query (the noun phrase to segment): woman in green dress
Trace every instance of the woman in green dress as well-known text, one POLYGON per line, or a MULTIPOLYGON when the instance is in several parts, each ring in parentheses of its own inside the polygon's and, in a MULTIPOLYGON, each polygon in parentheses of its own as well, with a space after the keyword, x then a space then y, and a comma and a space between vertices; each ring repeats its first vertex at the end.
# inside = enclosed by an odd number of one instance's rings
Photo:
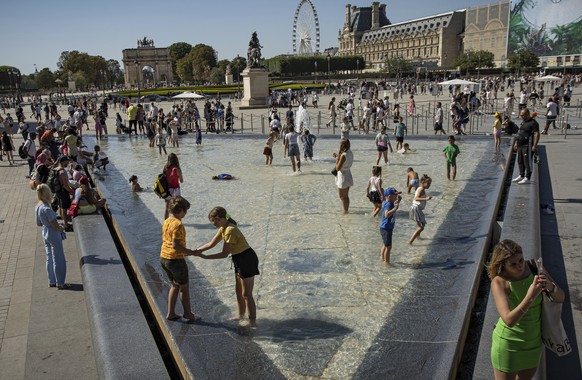
POLYGON ((500 318, 494 329, 492 341, 491 358, 496 379, 530 379, 534 376, 538 366, 542 351, 541 324, 542 291, 552 296, 555 302, 564 302, 564 292, 555 284, 546 270, 542 269, 538 275, 533 274, 523 257, 523 252, 521 246, 511 240, 506 239, 496 245, 488 269, 488 273, 491 280, 491 290, 500 318))

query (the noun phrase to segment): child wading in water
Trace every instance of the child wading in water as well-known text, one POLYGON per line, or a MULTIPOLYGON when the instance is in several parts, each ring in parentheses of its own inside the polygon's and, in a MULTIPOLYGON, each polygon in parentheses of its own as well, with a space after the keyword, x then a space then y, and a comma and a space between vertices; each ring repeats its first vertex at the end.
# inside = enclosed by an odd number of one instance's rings
POLYGON ((374 207, 372 214, 372 217, 375 217, 380 211, 382 207, 383 195, 382 181, 381 176, 382 168, 379 166, 373 166, 372 173, 372 177, 369 179, 367 189, 366 191, 368 199, 373 203, 374 207))
POLYGON ((383 242, 383 245, 381 249, 381 257, 384 262, 389 263, 392 243, 392 237, 395 224, 395 214, 399 207, 401 199, 400 193, 395 188, 391 187, 384 192, 384 201, 382 204, 382 219, 380 223, 380 231, 383 242))
POLYGON ((143 190, 143 189, 138 182, 138 177, 135 175, 131 175, 129 179, 129 182, 131 185, 132 192, 142 192, 143 190))
POLYGON ((495 116, 495 119, 493 127, 493 133, 495 145, 495 150, 498 151, 500 146, 500 141, 501 141, 500 137, 502 128, 503 128, 502 123, 503 125, 501 114, 497 111, 494 116, 495 116))
POLYGON ((398 150, 397 153, 402 154, 406 154, 408 152, 416 152, 416 149, 411 149, 408 143, 404 143, 401 149, 398 150))
POLYGON ((234 221, 223 207, 215 207, 210 212, 208 216, 209 220, 219 230, 211 241, 199 247, 196 251, 199 252, 201 257, 205 259, 218 259, 225 258, 230 255, 234 264, 235 276, 235 289, 238 307, 238 319, 242 320, 247 312, 250 326, 254 326, 256 322, 256 307, 252 292, 254 285, 254 276, 260 274, 258 267, 259 261, 257 255, 249 245, 234 221), (221 240, 224 241, 223 247, 221 252, 209 255, 203 255, 201 253, 212 248, 218 244, 221 240))
POLYGON ((418 172, 417 174, 411 166, 407 170, 407 174, 406 185, 408 190, 407 193, 410 194, 411 190, 414 186, 415 190, 415 192, 419 185, 419 181, 418 172))
POLYGON ((421 233, 426 225, 426 222, 423 210, 426 206, 426 201, 431 200, 433 196, 426 196, 425 190, 429 189, 432 182, 432 179, 425 174, 420 180, 420 187, 416 190, 409 216, 410 219, 416 222, 417 226, 415 231, 408 242, 408 244, 412 245, 415 239, 418 238, 421 233))
POLYGON ((178 320, 180 317, 175 311, 176 302, 179 294, 183 309, 183 318, 190 322, 200 319, 200 317, 192 313, 190 303, 189 288, 188 267, 184 257, 188 255, 196 255, 195 251, 186 248, 186 232, 182 220, 190 207, 190 202, 179 196, 172 198, 169 202, 169 209, 172 215, 164 221, 162 228, 162 238, 163 240, 160 255, 160 262, 171 283, 171 287, 168 296, 168 311, 165 319, 172 321, 178 320))
POLYGON ((455 138, 452 134, 448 139, 448 145, 443 149, 444 155, 447 161, 447 179, 451 181, 451 167, 452 169, 452 180, 455 180, 456 176, 456 158, 460 152, 459 148, 455 143, 455 138))
POLYGON ((266 157, 266 165, 271 165, 272 163, 273 157, 272 150, 274 142, 276 141, 277 133, 273 131, 271 131, 268 138, 265 143, 264 150, 263 148, 263 153, 266 157))
POLYGON ((162 128, 158 127, 156 136, 155 137, 156 145, 158 146, 159 150, 159 154, 162 155, 162 149, 165 155, 167 155, 166 145, 166 141, 164 135, 163 137, 162 128))

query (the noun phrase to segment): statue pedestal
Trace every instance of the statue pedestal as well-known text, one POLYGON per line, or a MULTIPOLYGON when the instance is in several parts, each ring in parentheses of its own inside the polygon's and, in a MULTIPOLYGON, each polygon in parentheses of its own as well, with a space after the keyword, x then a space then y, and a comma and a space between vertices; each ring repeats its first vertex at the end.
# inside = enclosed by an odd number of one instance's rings
POLYGON ((233 79, 233 75, 231 74, 226 74, 225 77, 225 84, 228 85, 232 85, 234 83, 233 79))
POLYGON ((268 108, 269 92, 269 72, 263 68, 246 68, 242 73, 244 89, 244 94, 241 103, 240 109, 259 108, 268 108))

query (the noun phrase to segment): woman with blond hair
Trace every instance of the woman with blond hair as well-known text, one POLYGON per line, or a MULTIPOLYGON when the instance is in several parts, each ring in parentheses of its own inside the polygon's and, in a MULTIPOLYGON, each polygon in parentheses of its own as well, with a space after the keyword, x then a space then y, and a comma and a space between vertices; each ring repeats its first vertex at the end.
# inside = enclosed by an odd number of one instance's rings
POLYGON ((488 266, 488 274, 491 281, 491 291, 500 317, 493 332, 491 355, 492 364, 494 369, 495 379, 531 379, 535 375, 542 352, 541 319, 542 298, 540 293, 545 292, 553 301, 562 303, 564 299, 564 292, 555 283, 545 268, 536 268, 535 261, 524 261, 522 247, 514 241, 507 239, 498 243, 494 248, 491 260, 488 266))
POLYGON ((56 287, 60 290, 70 287, 65 283, 66 271, 66 263, 62 241, 65 228, 57 222, 57 214, 52 210, 51 205, 53 194, 47 184, 39 184, 36 189, 37 195, 39 202, 35 208, 36 222, 37 226, 42 226, 42 234, 44 242, 46 255, 46 269, 48 277, 48 283, 49 287, 56 287))

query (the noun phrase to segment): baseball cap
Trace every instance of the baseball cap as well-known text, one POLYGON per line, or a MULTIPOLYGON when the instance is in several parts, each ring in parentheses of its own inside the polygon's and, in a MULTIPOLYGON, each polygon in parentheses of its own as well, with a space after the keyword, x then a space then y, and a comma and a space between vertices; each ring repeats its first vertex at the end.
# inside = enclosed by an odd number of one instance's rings
POLYGON ((402 193, 398 191, 393 187, 390 187, 386 189, 384 193, 384 196, 387 197, 391 195, 397 195, 402 193))

